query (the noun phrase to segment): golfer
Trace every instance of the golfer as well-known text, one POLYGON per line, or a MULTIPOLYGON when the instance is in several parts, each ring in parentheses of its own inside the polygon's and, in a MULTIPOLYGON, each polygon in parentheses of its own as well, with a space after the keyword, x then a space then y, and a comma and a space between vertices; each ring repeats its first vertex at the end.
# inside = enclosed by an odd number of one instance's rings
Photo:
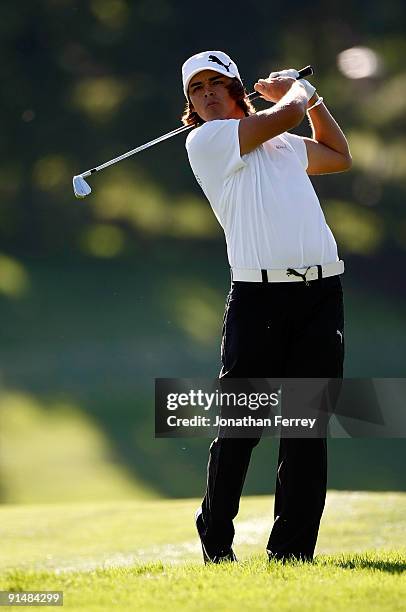
MULTIPOLYGON (((254 88, 266 100, 275 103, 270 109, 255 112, 246 95, 236 64, 222 51, 207 51, 192 56, 184 64, 182 70, 184 92, 187 102, 182 120, 186 124, 198 122, 199 126, 188 134, 186 148, 192 170, 225 233, 232 281, 226 304, 222 333, 220 377, 249 378, 297 377, 341 378, 343 374, 344 344, 343 298, 340 277, 345 265, 339 260, 336 244, 308 175, 342 172, 351 168, 351 157, 345 136, 312 85, 292 69, 271 73, 269 78, 258 80, 254 88), (300 137, 288 132, 303 121, 307 114, 313 138, 300 137)), ((327 454, 326 437, 312 439, 280 438, 273 525, 266 548, 269 558, 312 560, 325 501, 327 481, 327 454)), ((238 512, 240 498, 252 451, 260 438, 218 438, 210 446, 205 497, 196 514, 196 524, 202 545, 204 562, 236 561, 232 546, 234 534, 233 520, 238 512)))

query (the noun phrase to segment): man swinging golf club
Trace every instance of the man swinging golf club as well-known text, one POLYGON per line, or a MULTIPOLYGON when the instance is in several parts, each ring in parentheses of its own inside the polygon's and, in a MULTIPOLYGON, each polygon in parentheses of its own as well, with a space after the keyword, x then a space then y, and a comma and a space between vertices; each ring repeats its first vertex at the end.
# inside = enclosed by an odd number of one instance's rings
MULTIPOLYGON (((225 234, 232 281, 226 305, 222 336, 220 377, 249 378, 341 378, 343 374, 344 344, 344 324, 342 290, 339 276, 345 269, 338 257, 336 242, 326 222, 316 194, 308 176, 345 171, 351 167, 351 157, 345 136, 312 85, 292 69, 271 73, 268 79, 259 79, 254 88, 266 100, 275 103, 272 108, 256 113, 247 98, 237 67, 228 55, 220 51, 206 51, 190 57, 182 66, 183 88, 187 103, 182 119, 184 124, 199 123, 187 136, 186 147, 191 167, 225 234), (307 113, 312 131, 312 138, 300 137, 287 132, 302 122, 307 113)), ((327 447, 325 439, 280 438, 273 525, 267 546, 268 558, 312 560, 325 501, 327 477, 327 447)), ((252 451, 260 438, 230 438, 218 437, 210 445, 206 490, 202 504, 196 514, 196 524, 202 545, 205 562, 236 561, 232 546, 234 534, 233 520, 238 512, 240 498, 252 451)))

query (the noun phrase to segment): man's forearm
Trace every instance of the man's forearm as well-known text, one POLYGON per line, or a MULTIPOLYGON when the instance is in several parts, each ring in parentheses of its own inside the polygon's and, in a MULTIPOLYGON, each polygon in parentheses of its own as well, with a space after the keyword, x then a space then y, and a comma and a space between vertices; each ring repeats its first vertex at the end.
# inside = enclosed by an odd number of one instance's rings
POLYGON ((273 107, 240 119, 239 129, 240 154, 245 155, 266 141, 294 128, 302 122, 305 115, 307 103, 307 96, 304 86, 295 81, 292 83, 280 80, 280 82, 259 81, 255 86, 256 90, 266 99, 272 102, 275 97, 278 101, 273 107))
MULTIPOLYGON (((347 157, 351 157, 348 143, 344 134, 339 126, 324 104, 325 103, 321 103, 307 113, 312 131, 312 138, 318 142, 323 144, 347 157)), ((319 96, 315 93, 307 105, 309 109, 317 100, 319 96)))
POLYGON ((306 91, 303 85, 299 81, 295 81, 290 88, 276 104, 273 108, 274 112, 278 110, 279 107, 285 106, 289 104, 297 104, 301 108, 304 116, 307 106, 307 98, 306 91))

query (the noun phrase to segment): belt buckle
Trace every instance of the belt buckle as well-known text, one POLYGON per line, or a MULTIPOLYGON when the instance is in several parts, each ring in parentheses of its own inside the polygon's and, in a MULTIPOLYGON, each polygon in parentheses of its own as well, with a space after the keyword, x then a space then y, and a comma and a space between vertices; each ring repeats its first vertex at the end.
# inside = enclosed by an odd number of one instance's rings
POLYGON ((309 281, 313 280, 317 280, 319 277, 319 275, 318 266, 312 266, 308 271, 306 274, 306 279, 309 281))

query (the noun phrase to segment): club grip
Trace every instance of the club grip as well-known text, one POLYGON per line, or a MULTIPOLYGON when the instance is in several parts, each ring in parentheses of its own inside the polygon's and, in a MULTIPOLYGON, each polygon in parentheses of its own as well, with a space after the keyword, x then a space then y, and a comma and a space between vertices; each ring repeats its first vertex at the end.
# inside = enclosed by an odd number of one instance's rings
MULTIPOLYGON (((296 80, 302 78, 313 75, 314 74, 314 70, 312 66, 308 65, 298 71, 299 75, 296 80)), ((250 101, 256 100, 257 99, 261 97, 261 94, 255 91, 254 91, 247 96, 250 101)))
POLYGON ((299 75, 296 79, 305 78, 306 76, 310 76, 314 74, 314 70, 312 66, 310 65, 307 66, 299 70, 299 75))

